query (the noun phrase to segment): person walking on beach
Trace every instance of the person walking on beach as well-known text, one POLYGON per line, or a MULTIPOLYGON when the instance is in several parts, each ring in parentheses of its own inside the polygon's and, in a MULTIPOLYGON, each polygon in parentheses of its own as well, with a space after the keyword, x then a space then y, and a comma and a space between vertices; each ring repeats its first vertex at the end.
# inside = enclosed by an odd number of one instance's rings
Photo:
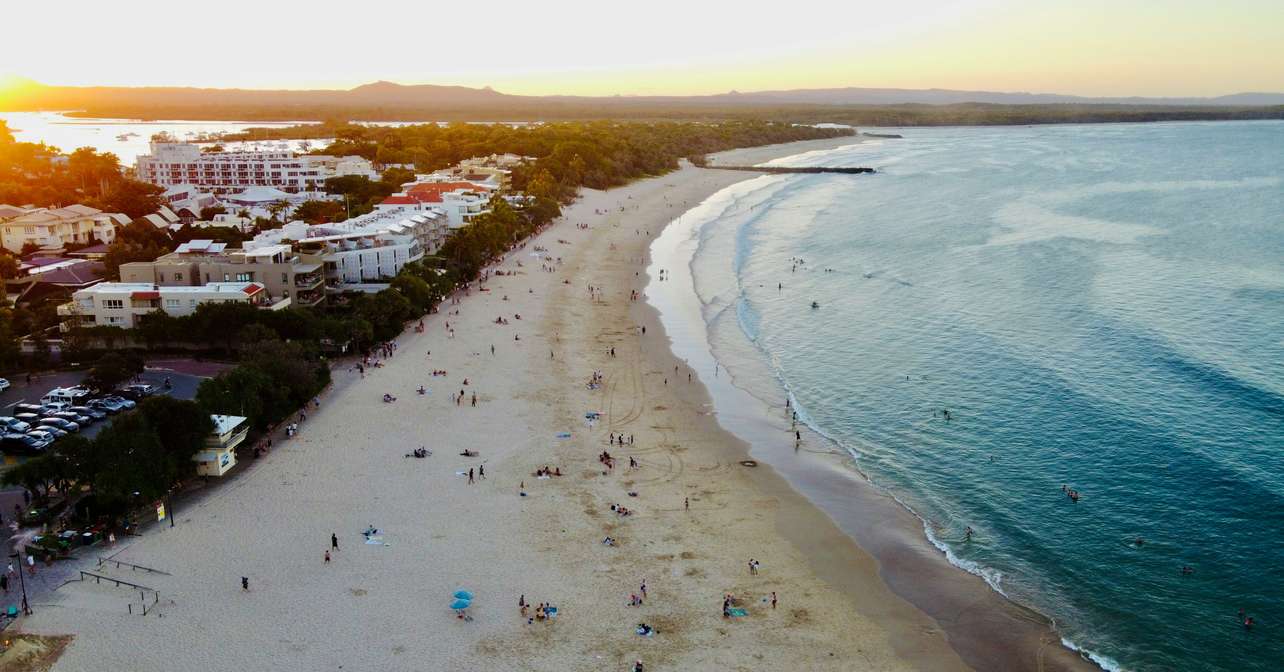
POLYGON ((331 538, 331 548, 335 551, 339 550, 338 542, 337 538, 337 534, 332 533, 331 538))
POLYGON ((777 596, 775 591, 772 591, 771 596, 771 606, 773 610, 776 609, 777 603, 777 596))
POLYGON ((684 497, 684 510, 685 510, 689 511, 689 497, 684 497))
POLYGON ((474 409, 477 405, 477 397, 475 393, 473 393, 471 397, 471 404, 474 409))
POLYGON ((329 550, 324 551, 324 563, 328 564, 329 563, 331 562, 331 555, 329 550))
POLYGON ((484 480, 485 476, 484 465, 479 465, 478 470, 478 476, 479 478, 484 480))
POLYGON ((474 469, 470 467, 468 474, 468 483, 472 485, 475 481, 474 480, 474 469))
POLYGON ((248 592, 249 588, 249 581, 248 577, 241 577, 241 581, 243 592, 248 592))

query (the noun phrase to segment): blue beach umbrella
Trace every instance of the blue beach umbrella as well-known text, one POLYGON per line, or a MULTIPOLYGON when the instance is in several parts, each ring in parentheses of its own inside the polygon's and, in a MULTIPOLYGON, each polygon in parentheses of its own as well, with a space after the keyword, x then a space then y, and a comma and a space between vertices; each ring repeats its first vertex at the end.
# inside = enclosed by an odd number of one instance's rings
POLYGON ((462 589, 455 592, 452 596, 458 599, 471 601, 474 597, 472 593, 462 589))
POLYGON ((451 603, 450 608, 456 610, 460 610, 465 609, 469 607, 471 603, 469 600, 463 599, 457 599, 451 603))

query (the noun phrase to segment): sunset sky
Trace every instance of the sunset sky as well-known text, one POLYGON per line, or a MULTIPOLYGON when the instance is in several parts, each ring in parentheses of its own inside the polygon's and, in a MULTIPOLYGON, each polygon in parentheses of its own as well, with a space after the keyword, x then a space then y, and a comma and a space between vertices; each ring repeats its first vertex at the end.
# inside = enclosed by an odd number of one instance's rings
POLYGON ((207 3, 141 0, 6 3, 5 49, 0 50, 0 76, 19 76, 55 85, 169 85, 256 88, 345 88, 377 80, 490 87, 516 94, 694 94, 771 89, 853 86, 1053 92, 1086 95, 1217 95, 1245 91, 1284 91, 1284 2, 1277 0, 1083 0, 1060 2, 1037 0, 857 0, 790 3, 655 0, 629 3, 571 0, 472 3, 371 0, 344 4, 235 0, 207 3))

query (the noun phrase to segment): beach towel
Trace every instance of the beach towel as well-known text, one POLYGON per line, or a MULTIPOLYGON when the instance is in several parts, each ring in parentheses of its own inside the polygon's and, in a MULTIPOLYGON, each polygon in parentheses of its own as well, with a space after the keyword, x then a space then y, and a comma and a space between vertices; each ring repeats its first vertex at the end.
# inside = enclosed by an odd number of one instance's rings
POLYGON ((747 617, 747 611, 742 608, 731 608, 727 611, 731 617, 747 617))
POLYGON ((369 545, 390 546, 390 544, 384 542, 382 537, 375 536, 371 536, 366 538, 365 544, 369 545))
POLYGON ((568 439, 572 437, 572 434, 569 432, 561 432, 556 435, 556 438, 563 439, 568 439))
POLYGON ((557 616, 558 611, 556 607, 546 607, 545 611, 546 617, 552 618, 557 616))

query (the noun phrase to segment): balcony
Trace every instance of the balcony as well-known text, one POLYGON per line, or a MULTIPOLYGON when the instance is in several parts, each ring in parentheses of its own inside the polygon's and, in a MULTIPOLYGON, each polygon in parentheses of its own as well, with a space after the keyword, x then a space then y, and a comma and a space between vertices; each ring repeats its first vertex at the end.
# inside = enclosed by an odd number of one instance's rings
POLYGON ((315 290, 303 291, 298 292, 295 297, 295 305, 307 307, 315 306, 323 302, 326 297, 325 288, 319 288, 315 290))
POLYGON ((308 290, 316 288, 322 285, 325 279, 323 274, 319 270, 295 276, 294 287, 298 290, 308 290))

